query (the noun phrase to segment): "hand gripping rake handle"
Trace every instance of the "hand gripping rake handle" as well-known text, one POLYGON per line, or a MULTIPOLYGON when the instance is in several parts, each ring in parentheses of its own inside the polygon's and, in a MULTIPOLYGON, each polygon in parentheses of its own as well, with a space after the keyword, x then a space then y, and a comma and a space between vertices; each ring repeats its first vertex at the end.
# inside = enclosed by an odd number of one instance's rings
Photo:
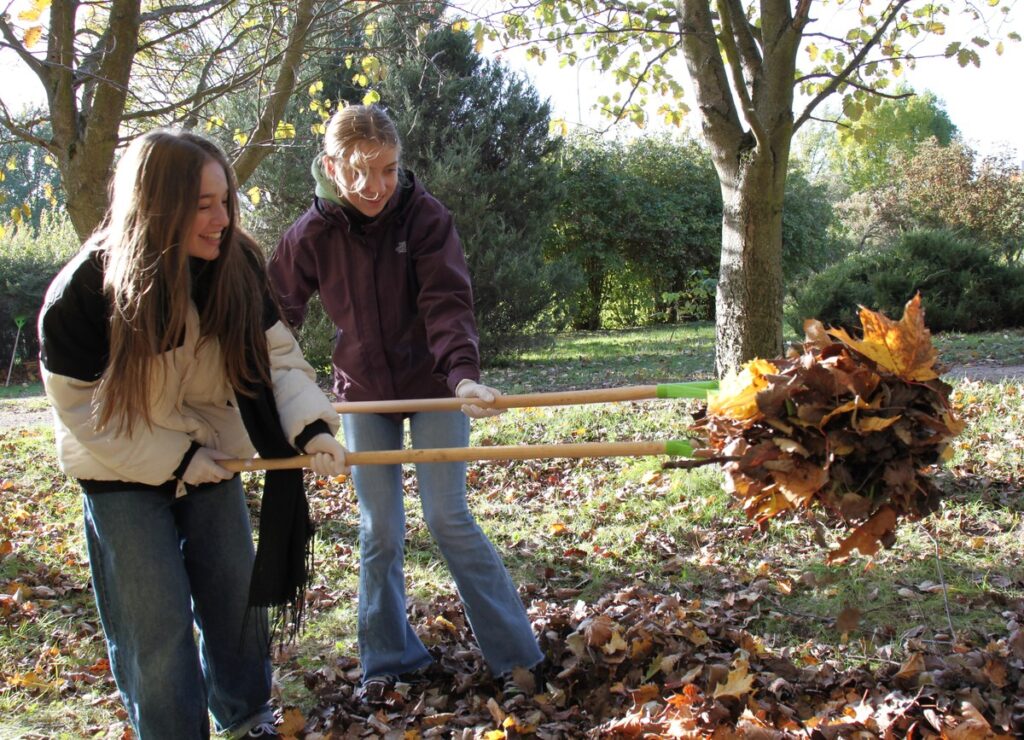
POLYGON ((597 403, 653 399, 693 398, 706 399, 708 391, 718 390, 718 381, 711 380, 624 387, 498 396, 493 403, 486 403, 476 399, 448 398, 406 399, 379 401, 335 403, 333 408, 340 413, 411 413, 423 411, 441 411, 460 410, 463 405, 470 403, 486 408, 500 409, 597 403))
MULTIPOLYGON (((419 463, 465 461, 549 458, 575 458, 665 455, 689 457, 693 452, 693 447, 688 440, 607 442, 446 448, 389 450, 384 451, 350 452, 346 458, 349 465, 419 463)), ((218 464, 234 472, 285 469, 308 467, 311 455, 303 455, 289 458, 261 459, 233 459, 219 460, 218 464)))

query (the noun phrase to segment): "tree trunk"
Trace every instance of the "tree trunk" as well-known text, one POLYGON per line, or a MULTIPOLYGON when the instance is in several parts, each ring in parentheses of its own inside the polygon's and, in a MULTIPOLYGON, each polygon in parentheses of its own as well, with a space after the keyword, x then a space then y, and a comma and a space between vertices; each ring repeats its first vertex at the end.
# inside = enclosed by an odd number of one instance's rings
POLYGON ((720 376, 755 357, 770 358, 779 355, 782 349, 782 307, 784 287, 782 269, 782 211, 786 164, 773 166, 770 158, 751 152, 741 159, 741 166, 733 173, 719 172, 723 199, 723 238, 716 301, 716 371, 720 376))
POLYGON ((719 177, 723 200, 723 239, 716 302, 716 371, 721 375, 756 357, 771 358, 781 353, 783 281, 781 260, 782 210, 790 147, 794 129, 792 107, 796 56, 809 3, 796 3, 799 17, 792 16, 789 2, 763 2, 760 27, 751 26, 742 4, 734 0, 712 4, 703 0, 677 0, 685 57, 701 113, 702 129, 719 177))
POLYGON ((584 273, 586 277, 586 289, 574 322, 574 329, 581 330, 597 330, 601 328, 601 313, 606 272, 603 261, 596 259, 590 259, 584 266, 584 273))
POLYGON ((80 240, 85 241, 102 221, 108 204, 106 184, 111 176, 112 147, 109 151, 99 149, 91 150, 71 147, 72 151, 61 162, 60 168, 63 186, 66 196, 66 209, 72 224, 80 240))
POLYGON ((126 103, 129 81, 139 36, 141 0, 116 0, 111 4, 109 20, 88 63, 75 66, 74 42, 76 37, 75 18, 78 3, 57 3, 51 9, 51 24, 47 55, 48 65, 39 74, 46 88, 53 132, 49 148, 56 156, 66 196, 68 214, 80 239, 85 240, 102 221, 107 205, 106 187, 119 141, 119 127, 126 103))

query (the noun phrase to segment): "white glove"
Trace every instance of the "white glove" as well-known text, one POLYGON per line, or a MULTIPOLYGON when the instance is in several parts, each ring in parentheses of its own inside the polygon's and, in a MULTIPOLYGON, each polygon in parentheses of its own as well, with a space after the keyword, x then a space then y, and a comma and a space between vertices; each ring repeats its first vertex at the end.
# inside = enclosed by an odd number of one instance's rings
POLYGON ((350 474, 350 467, 346 463, 347 449, 330 434, 323 433, 315 436, 305 445, 305 452, 312 456, 310 467, 318 476, 331 477, 350 474))
POLYGON ((195 485, 218 482, 229 479, 235 474, 220 465, 216 461, 229 458, 230 456, 218 450, 206 447, 200 447, 192 457, 182 476, 182 480, 189 485, 195 485))
MULTIPOLYGON (((456 397, 464 399, 477 399, 486 403, 492 403, 502 393, 496 389, 478 383, 469 379, 462 379, 456 387, 456 397)), ((462 412, 472 418, 483 418, 496 416, 504 412, 504 409, 494 408, 489 408, 476 404, 464 404, 461 408, 462 412)))

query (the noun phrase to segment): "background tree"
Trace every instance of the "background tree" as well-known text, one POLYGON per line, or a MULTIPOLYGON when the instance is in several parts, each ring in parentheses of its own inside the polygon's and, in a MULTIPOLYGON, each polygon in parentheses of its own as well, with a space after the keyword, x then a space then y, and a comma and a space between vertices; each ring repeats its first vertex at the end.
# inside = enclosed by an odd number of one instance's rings
POLYGON ((1008 262, 1019 261, 1024 253, 1024 169, 1010 152, 1003 152, 980 158, 975 151, 962 142, 955 142, 946 148, 930 141, 924 144, 911 156, 899 155, 895 161, 890 184, 875 191, 872 197, 873 213, 879 224, 889 233, 899 233, 921 228, 948 229, 974 241, 1008 262))
POLYGON ((948 146, 958 132, 939 99, 931 92, 916 94, 906 85, 897 88, 896 94, 903 97, 882 100, 867 110, 856 121, 846 121, 834 129, 838 145, 831 148, 833 171, 841 177, 852 192, 869 190, 886 185, 890 180, 898 155, 905 159, 912 156, 920 145, 933 139, 940 146, 948 146))
MULTIPOLYGON (((661 134, 639 136, 630 140, 613 140, 594 135, 570 136, 562 156, 563 178, 566 188, 548 244, 549 254, 569 256, 585 281, 579 292, 569 297, 573 328, 592 329, 649 324, 658 321, 714 318, 715 278, 721 244, 722 205, 715 171, 708 151, 695 140, 661 134)), ((809 181, 798 168, 786 181, 789 204, 783 218, 783 265, 787 285, 796 284, 804 275, 844 253, 827 186, 809 181)))
POLYGON ((379 3, 263 0, 243 3, 219 0, 188 4, 144 6, 141 0, 106 0, 90 3, 36 1, 16 18, 0 15, 0 47, 12 50, 43 86, 48 101, 42 115, 19 115, 0 102, 0 126, 10 137, 33 144, 51 155, 59 169, 69 215, 81 238, 98 224, 106 205, 105 184, 119 146, 136 134, 158 125, 224 125, 212 114, 216 100, 244 91, 258 104, 251 119, 231 123, 235 132, 234 166, 243 183, 258 163, 272 151, 277 141, 288 138, 294 130, 281 120, 307 54, 320 52, 320 42, 335 28, 372 11, 379 3))
POLYGON ((550 113, 527 80, 499 63, 487 61, 474 50, 472 37, 436 18, 424 27, 421 16, 394 17, 393 23, 416 21, 419 33, 406 35, 417 39, 376 88, 399 129, 403 142, 403 161, 454 214, 473 279, 475 311, 480 328, 482 352, 490 358, 513 348, 570 285, 572 278, 564 265, 544 260, 543 243, 558 199, 560 174, 553 157, 559 143, 548 136, 550 113))
POLYGON ((565 189, 548 243, 549 254, 571 258, 583 280, 582 288, 570 299, 573 328, 591 330, 614 325, 648 324, 655 316, 670 318, 670 306, 691 305, 690 318, 711 318, 702 283, 713 275, 720 242, 721 204, 710 157, 696 142, 665 136, 644 136, 630 141, 610 140, 595 136, 570 137, 561 159, 565 189))
POLYGON ((849 251, 850 247, 834 205, 834 192, 827 181, 810 179, 798 165, 791 169, 787 178, 785 197, 786 206, 783 212, 782 237, 782 263, 785 286, 789 289, 808 275, 839 259, 849 251))
MULTIPOLYGON (((60 183, 60 176, 54 160, 47 152, 21 140, 0 141, 0 213, 7 212, 12 226, 26 225, 38 229, 44 209, 61 210, 64 204, 64 195, 60 183)), ((0 239, 4 236, 6 229, 0 222, 0 239)), ((46 123, 40 127, 46 130, 46 123)))
MULTIPOLYGON (((668 99, 659 111, 668 121, 680 121, 688 108, 679 101, 683 90, 669 61, 681 54, 694 87, 702 129, 719 177, 723 203, 722 246, 716 302, 716 366, 720 373, 756 356, 772 357, 781 351, 783 279, 782 254, 782 214, 791 143, 795 131, 815 116, 816 109, 834 95, 841 95, 843 113, 853 120, 885 92, 892 75, 917 60, 912 49, 904 47, 905 39, 944 33, 949 6, 916 0, 891 0, 879 8, 863 5, 847 15, 849 28, 828 27, 815 19, 818 3, 808 0, 793 3, 771 0, 748 6, 734 0, 678 0, 671 2, 596 3, 591 0, 534 0, 503 16, 494 36, 510 44, 527 42, 531 55, 544 59, 549 48, 570 64, 589 58, 627 90, 598 98, 611 116, 642 121, 648 96, 657 95, 668 99), (807 102, 796 109, 798 91, 807 102)), ((977 48, 989 42, 978 37, 969 42, 951 41, 943 52, 964 64, 979 63, 977 48)), ((979 18, 979 10, 965 3, 964 12, 979 18)), ((488 32, 483 23, 476 28, 481 39, 488 32)))

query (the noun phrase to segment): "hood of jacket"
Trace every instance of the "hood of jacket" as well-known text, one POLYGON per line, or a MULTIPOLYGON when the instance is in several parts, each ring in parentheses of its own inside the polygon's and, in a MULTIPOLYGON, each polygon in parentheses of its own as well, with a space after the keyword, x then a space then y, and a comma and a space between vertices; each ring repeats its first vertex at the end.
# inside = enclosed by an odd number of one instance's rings
POLYGON ((341 206, 345 205, 337 192, 335 185, 331 179, 323 169, 323 158, 324 154, 320 153, 313 160, 311 164, 311 171, 315 184, 315 195, 319 198, 326 200, 341 206))

